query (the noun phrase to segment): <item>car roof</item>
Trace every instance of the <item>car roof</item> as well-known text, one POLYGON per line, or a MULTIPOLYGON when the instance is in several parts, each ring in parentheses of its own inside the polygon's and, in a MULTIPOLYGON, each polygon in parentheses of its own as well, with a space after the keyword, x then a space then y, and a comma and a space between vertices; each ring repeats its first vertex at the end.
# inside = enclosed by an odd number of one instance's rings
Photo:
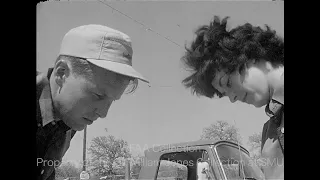
MULTIPOLYGON (((219 140, 196 140, 198 141, 194 141, 175 143, 163 145, 160 145, 149 148, 146 151, 145 149, 145 153, 150 152, 156 152, 169 150, 171 149, 175 149, 180 147, 183 148, 195 146, 200 146, 213 145, 217 145, 223 143, 231 144, 237 146, 238 146, 238 144, 231 141, 219 140)), ((248 152, 245 148, 240 145, 241 149, 248 153, 248 152)))
MULTIPOLYGON (((157 171, 160 157, 164 154, 173 151, 179 151, 184 149, 185 148, 190 150, 190 152, 194 148, 200 147, 203 146, 217 146, 221 144, 227 144, 236 147, 238 146, 238 144, 230 141, 204 140, 199 140, 197 141, 193 141, 176 143, 164 145, 156 146, 148 149, 144 151, 144 157, 142 163, 143 163, 143 167, 140 172, 139 175, 139 179, 154 179, 157 171)), ((249 153, 246 149, 241 146, 240 145, 241 151, 242 151, 249 155, 249 153)))

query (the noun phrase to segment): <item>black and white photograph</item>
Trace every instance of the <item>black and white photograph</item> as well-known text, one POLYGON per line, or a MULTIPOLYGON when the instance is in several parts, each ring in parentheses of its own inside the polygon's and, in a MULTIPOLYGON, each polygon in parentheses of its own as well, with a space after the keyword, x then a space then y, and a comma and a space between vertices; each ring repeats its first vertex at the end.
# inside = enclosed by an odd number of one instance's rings
POLYGON ((244 1, 240 0, 200 1, 164 0, 125 0, 121 1, 93 0, 66 0, 54 1, 50 0, 39 2, 36 7, 36 91, 37 96, 36 119, 36 180, 205 180, 277 180, 284 179, 284 1, 264 0, 244 1))

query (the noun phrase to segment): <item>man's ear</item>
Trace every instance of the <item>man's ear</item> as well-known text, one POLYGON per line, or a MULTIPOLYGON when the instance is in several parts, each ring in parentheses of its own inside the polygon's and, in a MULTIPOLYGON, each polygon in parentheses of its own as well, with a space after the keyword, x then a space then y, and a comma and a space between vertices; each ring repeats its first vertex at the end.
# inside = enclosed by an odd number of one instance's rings
POLYGON ((62 60, 57 61, 57 64, 56 62, 54 70, 53 74, 54 72, 54 77, 55 81, 58 85, 61 88, 63 85, 67 77, 69 77, 70 73, 70 69, 69 65, 66 60, 60 59, 62 60))

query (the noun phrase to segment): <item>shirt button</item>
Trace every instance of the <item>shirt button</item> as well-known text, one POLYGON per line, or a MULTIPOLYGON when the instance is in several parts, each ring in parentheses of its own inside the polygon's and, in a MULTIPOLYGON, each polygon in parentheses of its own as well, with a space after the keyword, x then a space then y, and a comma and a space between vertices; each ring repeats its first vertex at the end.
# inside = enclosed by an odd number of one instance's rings
POLYGON ((54 121, 53 120, 52 125, 55 125, 57 123, 54 121))
POLYGON ((38 123, 38 127, 42 126, 41 125, 41 123, 38 123))
POLYGON ((43 169, 41 172, 41 176, 44 172, 44 171, 43 169))

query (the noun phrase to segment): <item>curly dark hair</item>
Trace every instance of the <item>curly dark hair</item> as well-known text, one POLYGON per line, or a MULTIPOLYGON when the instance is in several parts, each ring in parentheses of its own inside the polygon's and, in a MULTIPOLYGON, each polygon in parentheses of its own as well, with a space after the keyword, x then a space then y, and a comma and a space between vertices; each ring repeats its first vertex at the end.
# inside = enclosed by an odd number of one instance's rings
POLYGON ((213 87, 211 83, 214 78, 217 71, 222 70, 229 74, 237 70, 241 71, 248 62, 257 61, 263 59, 270 62, 274 66, 284 65, 284 39, 276 35, 276 31, 272 30, 267 24, 265 30, 259 27, 252 26, 249 22, 228 31, 226 29, 227 21, 230 17, 226 17, 220 21, 219 16, 214 16, 214 18, 209 25, 204 25, 200 27, 195 31, 196 37, 189 48, 185 47, 186 51, 185 55, 181 59, 192 73, 192 74, 183 80, 182 82, 186 88, 191 88, 193 94, 195 93, 199 96, 204 96, 212 98, 216 95, 222 98, 222 94, 213 87))

